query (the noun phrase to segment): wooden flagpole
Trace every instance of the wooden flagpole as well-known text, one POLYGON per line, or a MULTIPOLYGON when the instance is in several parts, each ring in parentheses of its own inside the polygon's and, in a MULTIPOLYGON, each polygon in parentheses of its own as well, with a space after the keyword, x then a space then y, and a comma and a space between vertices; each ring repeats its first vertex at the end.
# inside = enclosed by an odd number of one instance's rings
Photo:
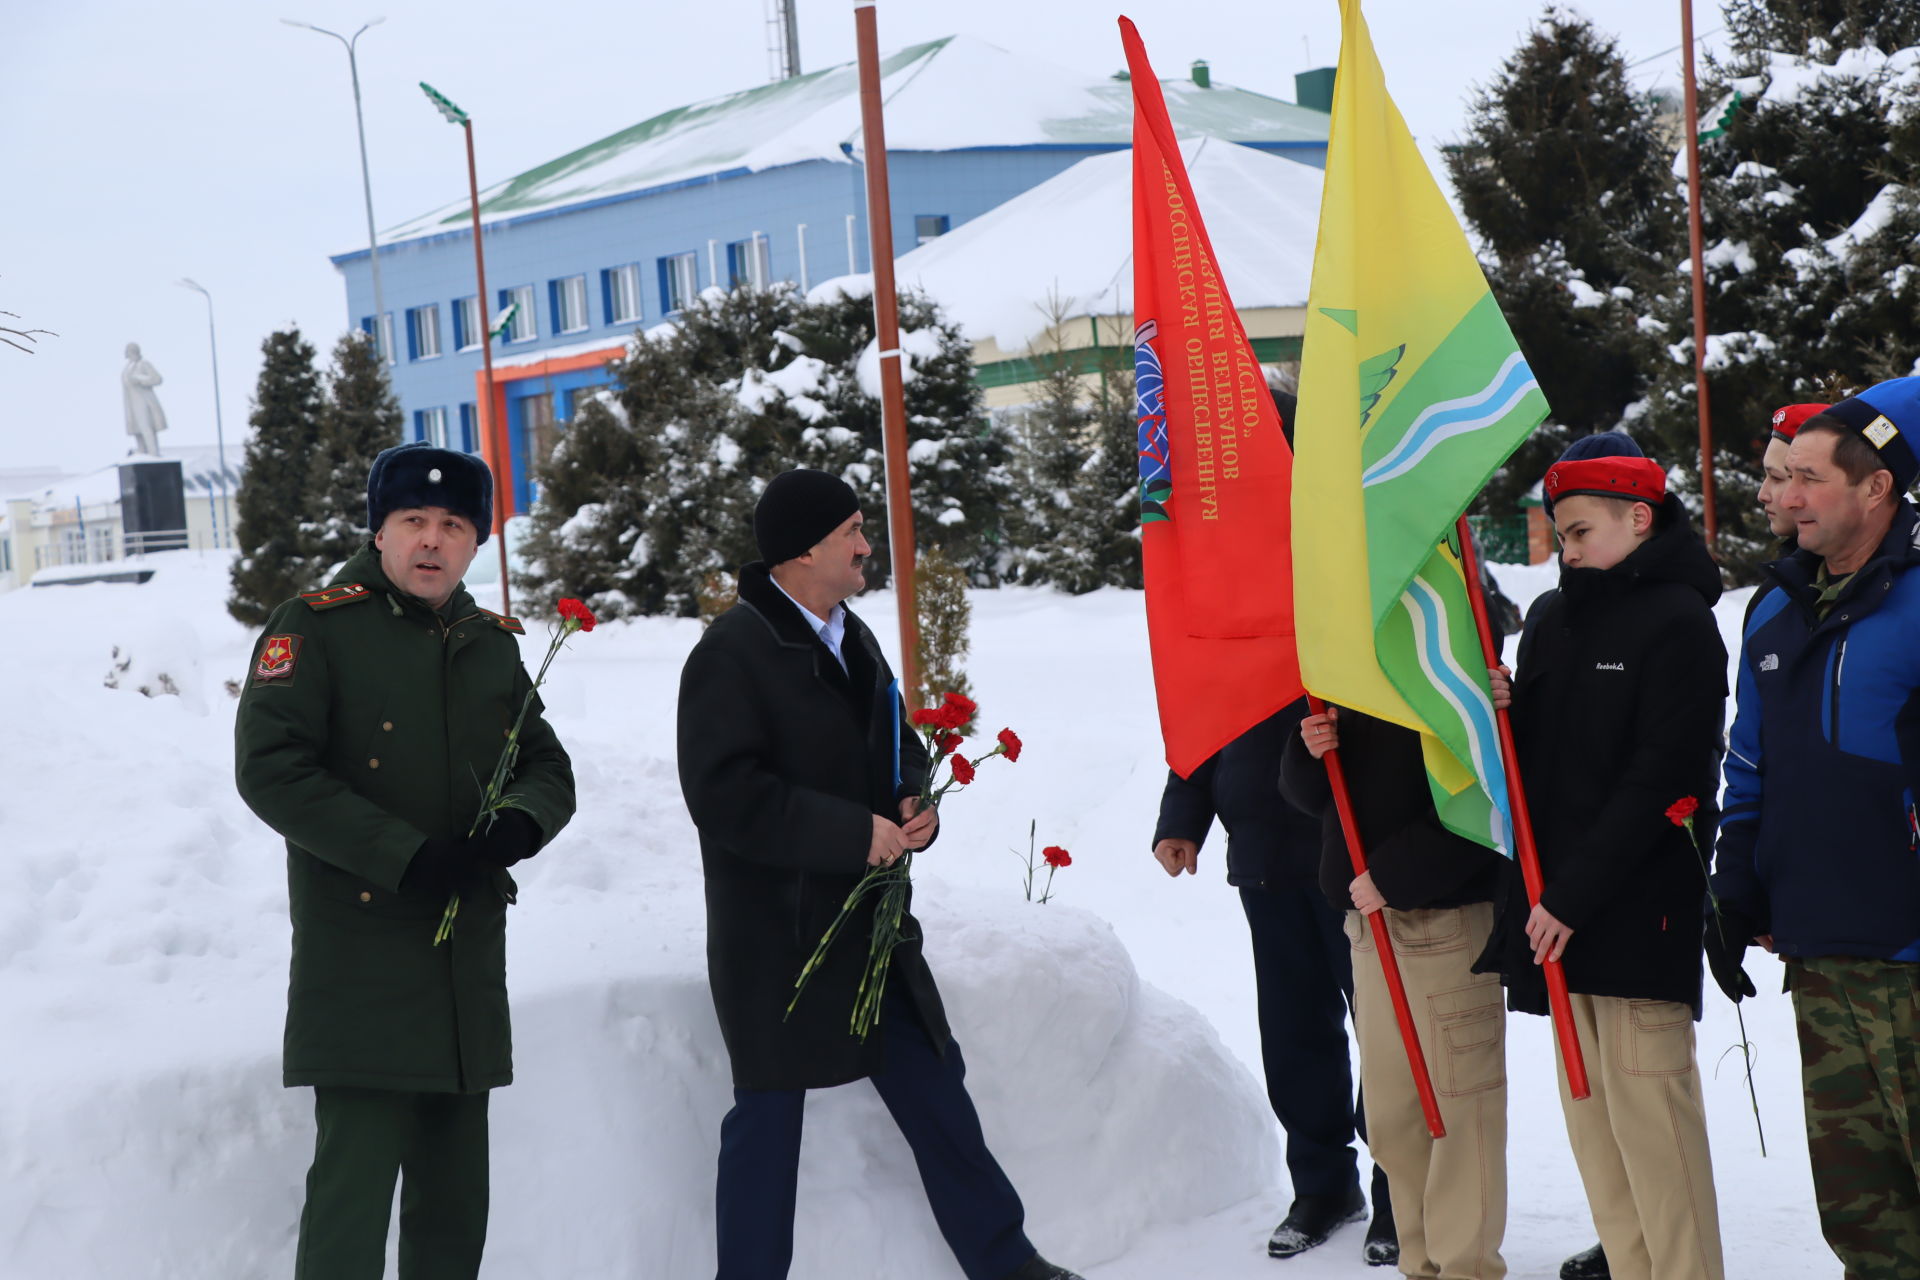
POLYGON ((880 373, 890 559, 898 609, 902 686, 916 707, 921 694, 917 661, 918 635, 915 578, 916 559, 894 268, 894 257, 875 5, 874 0, 856 0, 855 7, 870 256, 880 373))
MULTIPOLYGON (((1526 796, 1520 774, 1509 712, 1505 709, 1496 709, 1500 746, 1508 782, 1515 849, 1530 905, 1538 906, 1544 885, 1526 796)), ((1579 1101, 1590 1097, 1590 1086, 1573 1018, 1563 964, 1552 958, 1543 964, 1552 1018, 1567 1073, 1571 1096, 1579 1101)), ((1480 573, 1479 558, 1465 514, 1461 515, 1456 526, 1462 565, 1485 662, 1490 669, 1499 665, 1500 657, 1494 646, 1480 573)))
MULTIPOLYGON (((1367 915, 1430 1136, 1437 1139, 1447 1136, 1431 1078, 1382 910, 1367 915)), ((1363 843, 1354 817, 1350 794, 1338 748, 1331 748, 1322 756, 1356 877, 1369 869, 1363 843)), ((1325 715, 1327 705, 1315 695, 1307 695, 1311 714, 1325 715)))
POLYGON ((1697 88, 1691 0, 1681 0, 1682 38, 1684 50, 1684 83, 1683 106, 1688 180, 1688 211, 1691 269, 1691 291, 1699 441, 1702 512, 1706 541, 1710 551, 1718 547, 1709 391, 1705 367, 1707 330, 1703 251, 1702 200, 1699 159, 1699 137, 1697 88))

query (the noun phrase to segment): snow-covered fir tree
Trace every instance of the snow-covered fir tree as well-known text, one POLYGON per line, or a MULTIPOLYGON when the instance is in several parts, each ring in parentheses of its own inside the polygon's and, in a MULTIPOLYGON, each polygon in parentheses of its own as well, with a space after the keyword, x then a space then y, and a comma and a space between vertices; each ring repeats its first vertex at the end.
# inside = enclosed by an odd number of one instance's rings
POLYGON ((1464 215, 1479 238, 1488 279, 1553 414, 1489 484, 1484 509, 1505 516, 1572 437, 1614 427, 1643 396, 1656 346, 1637 324, 1651 291, 1665 285, 1676 246, 1684 250, 1684 211, 1673 185, 1656 105, 1631 87, 1617 42, 1569 10, 1550 6, 1489 83, 1473 96, 1465 142, 1449 150, 1446 162, 1464 215))
POLYGON ((296 328, 272 333, 263 343, 264 362, 255 393, 243 474, 235 496, 235 541, 239 552, 231 572, 230 614, 248 627, 263 624, 275 606, 300 593, 318 587, 317 574, 327 566, 314 566, 304 556, 305 537, 301 529, 313 507, 313 454, 319 442, 324 408, 315 350, 296 328))
POLYGON ((310 502, 302 528, 301 559, 322 577, 366 543, 366 496, 369 471, 379 452, 402 443, 403 413, 369 335, 356 332, 343 336, 335 347, 328 379, 328 396, 321 415, 319 440, 311 455, 310 502))
MULTIPOLYGON (((1707 66, 1701 92, 1703 129, 1725 120, 1725 133, 1702 144, 1701 164, 1708 335, 1706 355, 1722 559, 1742 574, 1770 555, 1772 545, 1752 499, 1771 412, 1776 406, 1916 372, 1914 335, 1920 332, 1920 5, 1850 0, 1735 0, 1724 9, 1732 48, 1707 66)), ((1642 322, 1664 340, 1648 405, 1648 423, 1697 493, 1697 429, 1688 261, 1683 248, 1670 264, 1672 285, 1642 322)))
POLYGON ((530 530, 519 548, 528 568, 514 579, 527 613, 552 616, 561 597, 581 598, 598 617, 610 620, 642 613, 665 597, 658 568, 650 562, 645 536, 651 481, 660 464, 654 440, 635 432, 622 402, 610 391, 584 400, 537 474, 540 496, 531 513, 530 530))
POLYGON ((1094 412, 1086 402, 1079 374, 1058 336, 1065 308, 1056 302, 1052 309, 1052 345, 1032 357, 1042 377, 1034 384, 1034 401, 1008 415, 1013 442, 1010 470, 1017 498, 1007 521, 1013 571, 1020 581, 1031 584, 1054 583, 1075 574, 1085 550, 1064 538, 1079 480, 1090 456, 1094 412))
MULTIPOLYGON (((990 419, 974 375, 970 343, 925 294, 909 288, 898 295, 900 339, 916 541, 920 547, 937 547, 977 585, 993 585, 1005 574, 1009 557, 1004 519, 1013 499, 1008 431, 990 419)), ((871 298, 860 290, 818 290, 791 328, 798 352, 825 362, 816 398, 828 412, 803 435, 796 464, 838 470, 860 494, 874 551, 868 582, 878 585, 890 574, 885 517, 879 363, 871 298)))

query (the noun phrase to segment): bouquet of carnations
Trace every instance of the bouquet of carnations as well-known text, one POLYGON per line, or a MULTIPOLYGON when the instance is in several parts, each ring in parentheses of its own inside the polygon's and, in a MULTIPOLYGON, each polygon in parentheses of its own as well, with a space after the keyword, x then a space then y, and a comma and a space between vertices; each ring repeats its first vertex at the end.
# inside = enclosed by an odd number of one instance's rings
MULTIPOLYGON (((786 1015, 791 1015, 809 981, 856 910, 868 897, 877 897, 868 953, 850 1017, 850 1030, 864 1041, 878 1022, 894 949, 905 940, 903 925, 911 884, 911 850, 891 863, 870 867, 848 896, 799 974, 786 1015)), ((966 742, 961 731, 976 718, 977 704, 959 693, 947 692, 940 706, 913 712, 910 722, 927 737, 930 764, 920 797, 923 807, 937 807, 950 791, 973 783, 978 766, 997 755, 1017 763, 1022 749, 1021 739, 1010 729, 1001 730, 992 749, 970 758, 959 750, 966 742), (946 779, 935 786, 943 762, 949 767, 946 779)))

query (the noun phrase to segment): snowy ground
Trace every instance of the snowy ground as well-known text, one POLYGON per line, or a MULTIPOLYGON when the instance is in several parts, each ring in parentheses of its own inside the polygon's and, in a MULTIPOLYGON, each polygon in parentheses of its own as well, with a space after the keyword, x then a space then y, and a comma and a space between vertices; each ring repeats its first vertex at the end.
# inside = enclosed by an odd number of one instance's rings
MULTIPOLYGON (((17 892, 0 900, 0 1022, 9 1032, 0 1089, 0 1275, 12 1280, 138 1276, 231 1278, 285 1274, 311 1133, 307 1094, 278 1089, 277 1056, 287 953, 278 844, 232 795, 229 680, 243 676, 250 636, 221 610, 222 566, 176 552, 148 586, 76 586, 0 595, 0 825, 17 892), (165 672, 179 695, 143 698, 165 672), (104 687, 117 645, 127 667, 104 687)), ((976 595, 972 676, 990 727, 1012 725, 1028 743, 1020 765, 997 764, 946 812, 947 832, 920 869, 931 957, 948 993, 990 1136, 1026 1195, 1035 1242, 1096 1280, 1360 1277, 1360 1227, 1286 1264, 1264 1257, 1264 1239, 1289 1199, 1259 1095, 1251 970, 1237 899, 1225 884, 1217 839, 1202 853, 1202 876, 1168 881, 1146 849, 1163 778, 1139 597, 1005 591, 976 595), (1046 908, 1022 903, 1015 849, 1029 823, 1075 855, 1046 908)), ((520 1081, 496 1098, 495 1210, 487 1276, 696 1277, 709 1267, 711 1154, 727 1099, 723 1058, 699 970, 698 855, 677 792, 671 751, 675 676, 697 624, 656 620, 596 630, 556 664, 546 700, 580 775, 582 816, 526 873, 511 937, 520 1081)), ((1730 1277, 1800 1279, 1841 1274, 1817 1235, 1799 1115, 1796 1050, 1775 961, 1749 960, 1763 997, 1747 1005, 1770 1157, 1761 1160, 1736 1061, 1713 1064, 1737 1039, 1731 1008, 1715 997, 1700 1032, 1730 1277)), ((907 1158, 870 1093, 857 1085, 810 1108, 807 1202, 796 1277, 947 1276, 907 1158), (884 1250, 851 1255, 889 1221, 884 1250)), ((1546 1277, 1593 1237, 1555 1096, 1548 1024, 1516 1016, 1510 1022, 1512 1212, 1505 1249, 1515 1277, 1546 1277)), ((1538 569, 1501 575, 1522 604, 1549 581, 1538 569)), ((884 640, 894 624, 884 595, 857 604, 884 640)), ((1745 603, 1743 592, 1720 607, 1730 633, 1745 603)))

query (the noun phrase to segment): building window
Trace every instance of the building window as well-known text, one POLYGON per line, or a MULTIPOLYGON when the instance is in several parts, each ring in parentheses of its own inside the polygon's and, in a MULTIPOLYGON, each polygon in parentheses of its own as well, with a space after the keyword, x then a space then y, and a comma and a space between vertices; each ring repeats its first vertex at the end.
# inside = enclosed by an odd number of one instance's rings
POLYGON ((478 453, 479 428, 476 402, 466 402, 459 405, 459 423, 460 439, 457 446, 463 451, 469 453, 478 453))
POLYGON ((763 288, 770 282, 770 251, 767 237, 756 232, 750 239, 728 243, 727 256, 730 288, 748 287, 763 288))
POLYGON ((480 345, 480 328, 479 301, 476 294, 453 300, 454 339, 458 351, 476 350, 480 345))
POLYGON ((447 448, 447 414, 444 407, 419 410, 415 412, 415 435, 416 439, 441 448, 447 448))
POLYGON ((631 264, 604 270, 601 274, 605 323, 612 325, 638 322, 642 316, 640 282, 640 267, 631 264))
POLYGON ((499 304, 502 317, 506 317, 506 325, 502 333, 502 340, 508 344, 532 340, 538 336, 534 312, 534 288, 530 284, 501 290, 499 294, 499 304), (508 308, 513 308, 512 314, 508 317, 508 308))
POLYGON ((550 308, 556 333, 571 333, 587 329, 590 324, 587 303, 586 276, 579 275, 550 281, 550 308))
POLYGON ((915 231, 917 244, 922 245, 945 234, 950 230, 951 222, 949 215, 937 214, 933 215, 915 215, 915 231))
POLYGON ((408 340, 410 361, 436 358, 442 354, 439 317, 437 303, 411 309, 407 312, 408 326, 408 340))
POLYGON ((382 313, 377 331, 372 316, 361 317, 360 330, 372 336, 378 353, 389 364, 394 364, 394 329, 392 312, 382 313))
POLYGON ((660 288, 664 309, 669 312, 677 312, 689 306, 697 294, 698 267, 696 253, 688 252, 659 258, 660 288))

